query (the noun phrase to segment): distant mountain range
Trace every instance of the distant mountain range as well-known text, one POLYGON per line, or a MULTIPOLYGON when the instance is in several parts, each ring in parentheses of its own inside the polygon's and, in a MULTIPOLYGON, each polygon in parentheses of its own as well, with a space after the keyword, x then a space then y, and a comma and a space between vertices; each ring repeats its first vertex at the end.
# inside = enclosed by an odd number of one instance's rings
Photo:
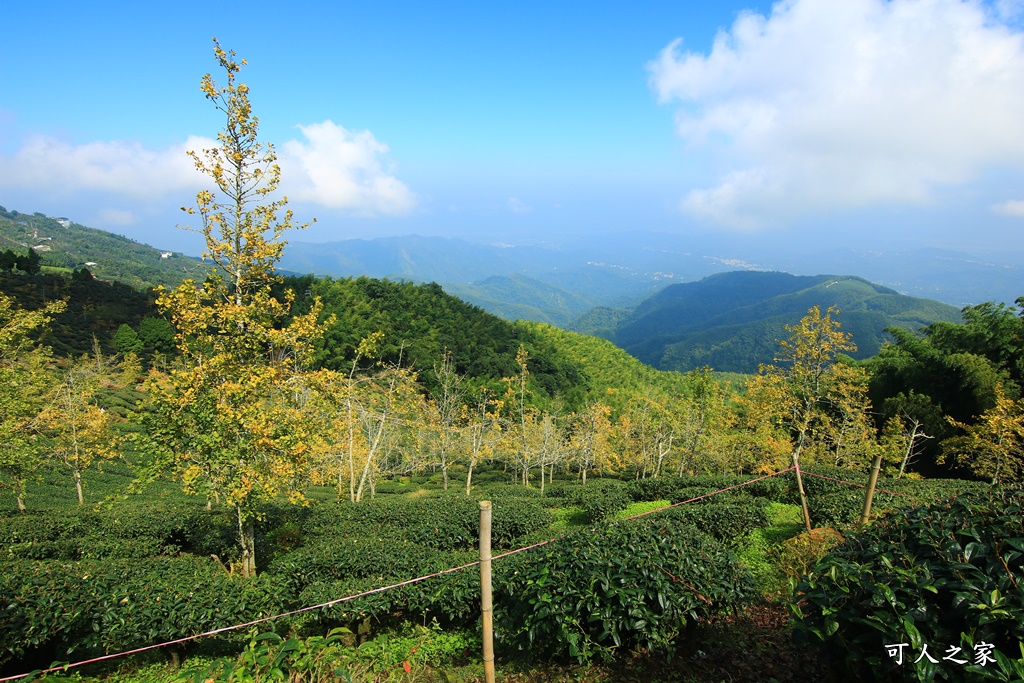
POLYGON ((642 361, 658 369, 685 371, 706 365, 718 370, 746 373, 757 372, 759 363, 771 363, 778 349, 778 340, 789 338, 784 326, 796 324, 814 304, 823 311, 833 305, 841 311, 836 317, 842 331, 851 333, 858 349, 850 355, 862 359, 876 354, 885 338, 884 328, 895 325, 915 330, 939 320, 960 321, 959 309, 933 300, 905 296, 856 276, 798 276, 774 272, 741 271, 713 275, 694 283, 670 285, 629 312, 590 313, 571 328, 576 331, 603 336, 642 361))
MULTIPOLYGON (((822 255, 801 255, 794 248, 766 248, 765 242, 724 246, 722 241, 651 233, 596 236, 577 246, 478 244, 458 239, 410 236, 316 244, 291 241, 284 253, 281 271, 343 277, 356 275, 440 284, 446 291, 503 318, 538 321, 608 339, 655 368, 683 371, 706 364, 723 371, 754 372, 759 362, 771 362, 785 325, 797 323, 811 305, 840 307, 843 329, 852 332, 862 358, 876 353, 889 324, 915 329, 938 320, 958 320, 960 305, 991 300, 1011 302, 1024 293, 1024 268, 1011 262, 997 263, 967 254, 932 249, 855 251, 838 250, 822 255), (852 275, 792 275, 799 271, 856 273, 852 275)), ((118 235, 37 214, 24 214, 0 208, 0 249, 36 249, 51 270, 86 268, 99 277, 143 288, 157 284, 175 285, 186 277, 202 278, 209 266, 194 258, 149 247, 118 235)))
POLYGON ((651 233, 631 233, 619 235, 600 235, 569 245, 485 245, 452 238, 408 236, 314 244, 291 241, 281 264, 287 270, 335 276, 361 275, 441 284, 448 291, 503 317, 528 319, 565 326, 594 307, 630 309, 669 284, 693 282, 715 273, 740 270, 785 272, 802 275, 825 273, 850 273, 903 294, 934 299, 956 306, 992 301, 1012 302, 1024 293, 1024 255, 1008 249, 1002 260, 961 252, 920 247, 874 245, 871 249, 834 249, 823 252, 813 250, 813 245, 773 244, 762 237, 728 242, 714 238, 651 233))

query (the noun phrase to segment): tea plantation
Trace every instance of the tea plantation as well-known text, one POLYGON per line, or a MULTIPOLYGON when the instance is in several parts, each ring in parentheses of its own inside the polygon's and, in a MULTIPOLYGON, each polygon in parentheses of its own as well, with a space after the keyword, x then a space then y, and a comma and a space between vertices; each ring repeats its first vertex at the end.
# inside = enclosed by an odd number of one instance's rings
MULTIPOLYGON (((325 603, 476 561, 479 499, 494 501, 494 553, 555 540, 494 562, 497 648, 503 680, 558 680, 563 671, 591 671, 596 680, 615 680, 623 667, 661 666, 663 680, 716 680, 711 660, 737 646, 721 639, 749 637, 749 614, 789 604, 794 614, 795 642, 784 625, 782 645, 804 659, 775 678, 788 681, 805 667, 838 680, 1016 680, 1024 665, 1020 651, 1024 538, 1020 493, 962 481, 888 481, 874 503, 878 518, 861 534, 804 535, 791 472, 684 504, 666 507, 745 482, 745 477, 555 480, 541 490, 508 483, 506 472, 484 469, 471 496, 446 492, 425 476, 382 482, 372 500, 337 503, 326 490, 312 489, 308 505, 273 504, 262 509, 257 539, 263 570, 255 579, 244 579, 231 567, 238 554, 231 511, 160 487, 81 509, 51 495, 50 505, 0 516, 0 664, 4 676, 171 641, 325 603), (981 641, 996 646, 988 666, 943 663, 939 648, 957 645, 970 655, 981 641), (898 666, 883 645, 906 642, 904 663, 898 666), (914 662, 927 642, 940 663, 914 662), (905 505, 926 504, 909 512, 892 513, 905 505)), ((479 570, 474 566, 415 583, 67 673, 128 681, 198 675, 200 680, 314 679, 351 676, 353 680, 473 680, 479 673, 479 570)), ((858 517, 864 490, 805 474, 811 516, 817 526, 845 529, 858 517)), ((92 488, 116 491, 128 475, 115 467, 93 475, 92 488)), ((855 472, 822 469, 819 474, 863 482, 855 472)))

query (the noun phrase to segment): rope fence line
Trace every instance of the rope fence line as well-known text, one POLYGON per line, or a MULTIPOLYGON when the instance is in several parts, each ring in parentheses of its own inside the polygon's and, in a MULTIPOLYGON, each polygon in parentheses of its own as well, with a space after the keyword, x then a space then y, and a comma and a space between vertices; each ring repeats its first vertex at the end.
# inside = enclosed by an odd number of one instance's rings
MULTIPOLYGON (((480 560, 472 562, 386 586, 380 587, 315 605, 304 607, 294 610, 173 640, 97 657, 7 677, 0 678, 0 683, 19 680, 31 676, 66 671, 74 668, 128 656, 201 639, 207 637, 238 630, 319 609, 323 609, 371 595, 414 584, 436 577, 460 571, 480 565, 480 560)), ((692 498, 615 521, 626 521, 635 519, 681 505, 697 501, 795 470, 795 465, 783 470, 692 498)), ((564 538, 565 534, 493 556, 492 561, 507 557, 543 546, 564 538)))
POLYGON ((668 506, 626 517, 618 521, 624 521, 634 519, 661 511, 684 504, 693 502, 748 485, 758 481, 781 475, 796 469, 794 465, 789 468, 728 487, 669 505, 668 506))
MULTIPOLYGON (((860 488, 867 488, 865 484, 860 484, 810 472, 806 470, 801 470, 801 473, 815 477, 860 488)), ((896 496, 905 497, 909 497, 908 494, 901 493, 879 488, 876 488, 876 491, 896 496)))

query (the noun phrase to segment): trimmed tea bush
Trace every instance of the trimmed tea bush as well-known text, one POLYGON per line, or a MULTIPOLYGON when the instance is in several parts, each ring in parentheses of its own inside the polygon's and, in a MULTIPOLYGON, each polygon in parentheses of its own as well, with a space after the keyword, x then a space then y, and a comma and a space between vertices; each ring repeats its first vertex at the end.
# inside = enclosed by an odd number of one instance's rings
POLYGON ((797 587, 792 607, 797 617, 797 635, 805 642, 819 645, 824 656, 842 675, 868 681, 895 680, 1018 680, 1024 676, 1024 590, 1024 491, 969 492, 956 498, 890 515, 856 535, 850 535, 812 570, 797 587), (993 646, 992 661, 979 667, 974 648, 985 643, 993 646), (903 665, 898 666, 884 645, 906 643, 903 665), (942 660, 949 647, 960 647, 965 665, 942 660), (921 655, 926 644, 937 663, 921 655))
POLYGON ((727 493, 697 502, 684 504, 655 514, 675 521, 680 524, 691 524, 701 531, 719 540, 732 545, 737 544, 754 529, 768 527, 769 519, 766 499, 731 496, 727 493))
POLYGON ((0 666, 13 658, 35 658, 43 663, 128 649, 156 642, 170 640, 282 612, 281 591, 270 576, 243 581, 228 575, 210 558, 183 557, 134 560, 63 562, 17 561, 0 564, 0 666))
POLYGON ((547 546, 504 560, 496 566, 497 632, 507 650, 526 658, 553 656, 575 658, 581 662, 610 655, 616 648, 642 648, 671 654, 687 624, 699 618, 736 605, 754 593, 752 578, 723 545, 689 527, 652 515, 641 520, 616 523, 606 528, 589 528, 563 537, 547 546))

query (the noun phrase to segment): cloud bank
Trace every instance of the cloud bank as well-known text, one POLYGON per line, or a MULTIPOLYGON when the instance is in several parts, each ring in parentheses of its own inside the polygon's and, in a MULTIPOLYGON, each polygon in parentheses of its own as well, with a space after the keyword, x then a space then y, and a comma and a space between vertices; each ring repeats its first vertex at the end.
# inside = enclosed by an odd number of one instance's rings
MULTIPOLYGON (((185 142, 162 149, 150 149, 138 142, 108 141, 73 144, 51 136, 38 135, 27 139, 16 152, 7 156, 0 155, 0 191, 7 189, 34 190, 61 197, 88 194, 110 206, 103 219, 118 226, 135 222, 139 205, 169 200, 189 204, 195 192, 212 186, 212 181, 197 171, 186 152, 214 147, 218 143, 208 138, 191 136, 185 142)), ((292 198, 328 208, 347 210, 363 215, 397 215, 409 212, 415 206, 415 197, 407 187, 384 169, 381 160, 388 148, 367 131, 352 133, 330 121, 299 127, 306 141, 287 141, 282 145, 280 162, 283 170, 281 189, 292 198)))
POLYGON ((36 135, 30 138, 10 157, 0 159, 0 188, 12 188, 46 190, 59 194, 82 192, 108 193, 132 200, 157 200, 171 193, 202 188, 203 180, 186 154, 186 150, 208 148, 215 144, 211 139, 192 136, 181 144, 162 150, 151 150, 136 142, 104 141, 75 145, 51 136, 36 135))
POLYGON ((1024 34, 1002 22, 1006 12, 989 12, 979 2, 952 0, 788 0, 775 4, 769 17, 753 13, 742 14, 729 30, 718 33, 709 55, 683 52, 681 39, 669 44, 649 66, 651 88, 662 103, 677 103, 676 127, 689 152, 716 159, 719 175, 711 186, 692 190, 682 201, 684 211, 726 226, 749 229, 784 223, 809 213, 882 204, 928 204, 941 188, 970 182, 984 169, 1022 165, 1024 155, 1024 34))

